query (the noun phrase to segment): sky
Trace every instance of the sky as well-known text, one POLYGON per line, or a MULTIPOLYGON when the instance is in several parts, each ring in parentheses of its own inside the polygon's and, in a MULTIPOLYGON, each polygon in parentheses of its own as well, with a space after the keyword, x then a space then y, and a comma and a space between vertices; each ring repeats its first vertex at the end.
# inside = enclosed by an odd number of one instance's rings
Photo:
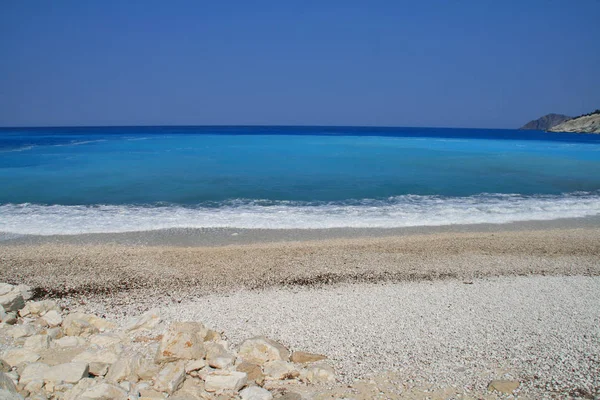
POLYGON ((514 128, 550 112, 575 116, 600 108, 600 0, 536 0, 310 1, 226 1, 81 0, 23 1, 0 0, 0 126, 182 125, 329 125, 514 128))

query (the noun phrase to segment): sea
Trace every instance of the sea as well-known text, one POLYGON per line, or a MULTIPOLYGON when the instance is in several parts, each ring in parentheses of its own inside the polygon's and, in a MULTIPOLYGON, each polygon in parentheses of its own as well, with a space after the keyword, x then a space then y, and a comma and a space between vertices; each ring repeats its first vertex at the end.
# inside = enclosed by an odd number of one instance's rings
POLYGON ((600 214, 600 135, 550 133, 537 131, 429 128, 235 126, 147 127, 0 128, 0 232, 6 237, 17 235, 68 235, 92 233, 147 231, 174 228, 319 229, 328 228, 391 228, 545 220, 596 216, 600 214))

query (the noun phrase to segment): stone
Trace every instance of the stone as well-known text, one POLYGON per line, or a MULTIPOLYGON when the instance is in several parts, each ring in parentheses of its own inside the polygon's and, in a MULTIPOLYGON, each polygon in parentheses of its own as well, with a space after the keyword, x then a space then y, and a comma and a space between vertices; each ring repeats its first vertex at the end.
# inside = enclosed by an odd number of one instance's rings
POLYGON ((41 321, 46 325, 50 327, 56 327, 61 325, 63 321, 61 314, 58 311, 54 310, 50 310, 41 317, 41 321))
POLYGON ((13 381, 9 376, 2 372, 0 372, 0 389, 13 393, 17 393, 17 389, 13 381))
POLYGON ((36 333, 36 330, 34 326, 29 324, 25 324, 21 325, 16 325, 11 328, 9 332, 10 336, 11 336, 15 339, 32 336, 36 333))
POLYGON ((247 378, 249 382, 254 382, 259 385, 263 385, 262 384, 264 380, 264 375, 262 369, 259 365, 250 363, 244 361, 238 365, 237 364, 236 370, 241 372, 245 372, 247 374, 247 378))
POLYGON ((61 310, 60 306, 54 301, 50 300, 43 300, 41 301, 35 301, 27 302, 24 307, 20 310, 19 314, 22 316, 27 316, 31 315, 36 317, 44 315, 50 311, 60 312, 61 310))
POLYGON ((155 358, 158 363, 171 362, 179 360, 184 360, 203 359, 206 353, 203 343, 203 338, 206 332, 199 332, 203 335, 200 337, 196 329, 185 326, 186 330, 180 330, 182 323, 175 323, 170 326, 168 331, 164 334, 155 358))
POLYGON ((189 374, 191 372, 199 370, 205 366, 206 364, 205 360, 199 359, 201 360, 192 360, 187 362, 185 366, 185 372, 189 374))
POLYGON ((49 335, 35 335, 27 338, 24 343, 23 348, 36 352, 40 352, 44 350, 49 348, 51 341, 49 335))
POLYGON ((127 400, 128 396, 127 392, 120 387, 112 384, 106 383, 100 383, 90 387, 81 394, 77 399, 80 400, 127 400))
POLYGON ((24 389, 31 393, 40 393, 42 390, 44 385, 44 381, 40 379, 36 380, 33 380, 28 383, 24 386, 24 389))
POLYGON ((140 389, 139 391, 140 395, 139 400, 146 399, 162 399, 166 398, 166 395, 158 391, 151 389, 145 388, 147 389, 140 389))
POLYGON ((511 394, 520 387, 520 381, 502 380, 494 380, 489 383, 488 387, 488 391, 495 391, 506 394, 511 394))
POLYGON ((30 286, 23 284, 21 284, 16 286, 16 287, 21 293, 25 301, 31 300, 33 297, 33 290, 30 286))
POLYGON ((86 344, 86 340, 83 338, 75 336, 64 336, 64 337, 57 339, 52 342, 55 347, 66 348, 83 346, 86 344))
POLYGON ((6 311, 2 305, 0 305, 0 322, 4 321, 5 320, 7 315, 6 311))
POLYGON ((31 363, 26 366, 22 371, 20 375, 19 384, 22 385, 26 385, 33 381, 44 381, 44 374, 51 368, 47 364, 41 363, 31 363))
POLYGON ((187 376, 181 388, 177 392, 173 394, 172 399, 191 400, 198 400, 213 399, 214 397, 210 394, 204 390, 204 382, 197 378, 187 376))
POLYGON ((142 364, 143 359, 140 353, 135 353, 128 356, 123 356, 111 365, 105 379, 112 382, 120 382, 126 380, 134 382, 137 382, 138 378, 138 372, 142 364))
POLYGON ((205 377, 205 390, 208 392, 216 392, 225 390, 238 391, 247 383, 247 374, 239 371, 227 371, 221 370, 212 372, 205 377))
POLYGON ((78 400, 83 393, 88 389, 93 386, 97 384, 97 381, 91 378, 84 378, 75 385, 71 389, 64 393, 64 396, 63 400, 78 400))
POLYGON ((74 384, 78 382, 83 378, 88 376, 89 371, 89 367, 88 363, 82 362, 73 362, 69 363, 61 364, 52 367, 44 373, 43 377, 46 382, 62 383, 61 382, 74 384))
POLYGON ((11 366, 6 362, 4 360, 0 359, 0 372, 8 372, 11 370, 11 366))
POLYGON ((19 289, 11 285, 6 284, 2 284, 0 288, 0 304, 4 309, 7 313, 13 311, 18 311, 25 306, 25 301, 21 292, 19 289))
POLYGON ((136 318, 132 319, 125 325, 124 330, 130 332, 135 332, 143 330, 151 330, 155 328, 161 321, 160 313, 158 309, 153 309, 136 318))
POLYGON ((159 372, 155 379, 154 388, 155 390, 171 394, 180 388, 185 378, 185 366, 184 362, 180 361, 179 362, 166 364, 164 368, 159 372))
POLYGON ((256 386, 252 386, 244 389, 239 393, 242 399, 243 400, 272 400, 273 396, 268 390, 256 386))
POLYGON ((67 316, 63 322, 62 326, 63 332, 66 336, 77 336, 88 337, 100 331, 97 328, 86 321, 81 319, 69 318, 71 316, 67 316))
POLYGON ((89 363, 99 363, 112 364, 116 362, 119 358, 117 354, 111 351, 103 349, 94 349, 90 350, 87 350, 79 354, 73 358, 73 361, 77 361, 89 363))
POLYGON ((301 373, 301 378, 306 381, 313 384, 324 383, 331 383, 335 382, 335 373, 332 367, 326 364, 322 363, 318 363, 307 366, 301 373))
POLYGON ((105 376, 107 373, 111 364, 99 362, 90 362, 89 365, 89 374, 95 376, 105 376))
POLYGON ((9 325, 13 325, 17 323, 17 316, 16 312, 12 311, 13 312, 7 312, 2 322, 4 324, 9 325))
POLYGON ((23 400, 23 397, 17 393, 10 392, 6 390, 0 389, 0 400, 23 400))
POLYGON ((102 347, 107 347, 119 344, 123 341, 123 338, 119 335, 115 333, 101 333, 92 336, 89 338, 90 344, 102 347))
POLYGON ((295 368, 294 364, 285 361, 277 360, 275 361, 269 361, 263 365, 263 371, 266 379, 275 380, 283 380, 294 379, 300 375, 299 371, 295 368))
POLYGON ((261 365, 266 362, 279 360, 286 361, 289 359, 289 351, 284 346, 279 343, 264 337, 256 337, 247 340, 242 343, 239 350, 238 355, 245 361, 261 365))
POLYGON ((303 364, 308 363, 312 363, 316 362, 321 361, 327 358, 325 355, 311 353, 299 351, 296 351, 292 353, 291 357, 291 361, 295 363, 299 363, 303 364))
POLYGON ((6 363, 12 367, 14 367, 21 363, 26 362, 32 363, 40 359, 40 355, 30 350, 25 349, 21 348, 15 348, 7 350, 3 353, 2 358, 6 363))
POLYGON ((206 360, 209 366, 215 368, 224 369, 229 367, 233 365, 236 359, 234 355, 230 353, 221 345, 217 343, 211 342, 207 342, 204 346, 206 350, 206 360))

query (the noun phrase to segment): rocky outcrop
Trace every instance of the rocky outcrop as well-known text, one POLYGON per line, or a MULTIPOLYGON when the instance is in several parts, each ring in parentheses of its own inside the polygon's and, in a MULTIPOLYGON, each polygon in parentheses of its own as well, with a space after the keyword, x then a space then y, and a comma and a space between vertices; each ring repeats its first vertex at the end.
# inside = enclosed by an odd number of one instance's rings
POLYGON ((545 131, 572 118, 568 116, 564 115, 551 113, 544 116, 538 119, 531 121, 524 125, 518 129, 525 130, 540 130, 545 131))
POLYGON ((232 348, 222 335, 206 328, 201 322, 175 322, 166 327, 161 321, 159 311, 153 310, 121 326, 96 315, 64 311, 54 300, 26 301, 27 287, 0 284, 3 312, 0 316, 0 345, 6 348, 0 355, 0 398, 17 399, 155 399, 197 399, 230 398, 253 400, 267 400, 281 397, 282 393, 290 393, 289 388, 305 388, 316 385, 334 383, 336 379, 332 366, 323 362, 326 356, 296 351, 290 358, 290 351, 282 344, 264 337, 255 337, 247 340, 237 349, 232 348))
POLYGON ((552 127, 548 129, 551 132, 558 132, 581 133, 600 133, 600 110, 597 110, 592 113, 584 115, 574 118, 552 127))

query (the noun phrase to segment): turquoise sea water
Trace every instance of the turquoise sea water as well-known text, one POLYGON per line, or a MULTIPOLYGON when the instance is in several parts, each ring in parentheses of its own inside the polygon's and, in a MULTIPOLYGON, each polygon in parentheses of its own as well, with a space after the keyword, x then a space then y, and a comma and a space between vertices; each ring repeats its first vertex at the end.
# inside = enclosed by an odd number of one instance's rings
POLYGON ((502 130, 387 128, 261 127, 113 127, 109 128, 58 128, 0 129, 0 232, 49 234, 66 233, 127 231, 181 227, 304 228, 350 227, 389 227, 511 221, 596 215, 600 213, 600 136, 502 130))

